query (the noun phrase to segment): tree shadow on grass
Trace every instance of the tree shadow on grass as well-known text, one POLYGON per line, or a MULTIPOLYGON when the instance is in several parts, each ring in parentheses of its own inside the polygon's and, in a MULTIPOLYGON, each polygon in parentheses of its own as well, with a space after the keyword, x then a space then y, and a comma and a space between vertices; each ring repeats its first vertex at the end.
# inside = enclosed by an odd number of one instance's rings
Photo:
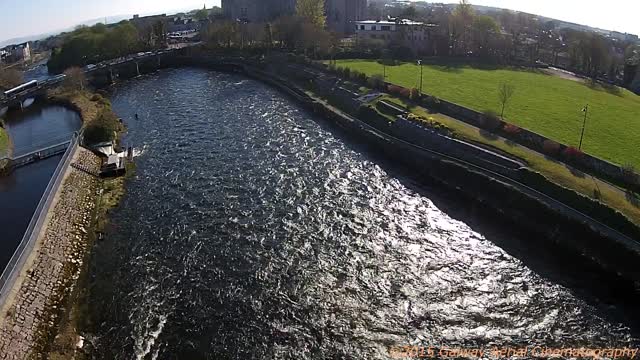
POLYGON ((566 167, 570 172, 573 176, 580 178, 585 178, 586 176, 587 175, 583 172, 576 169, 569 165, 565 164, 566 167))
POLYGON ((640 196, 632 191, 628 190, 626 192, 626 198, 628 202, 632 205, 637 208, 640 208, 640 196))
POLYGON ((480 128, 479 132, 482 137, 489 140, 493 140, 494 141, 499 139, 499 136, 496 135, 488 131, 481 129, 480 128))

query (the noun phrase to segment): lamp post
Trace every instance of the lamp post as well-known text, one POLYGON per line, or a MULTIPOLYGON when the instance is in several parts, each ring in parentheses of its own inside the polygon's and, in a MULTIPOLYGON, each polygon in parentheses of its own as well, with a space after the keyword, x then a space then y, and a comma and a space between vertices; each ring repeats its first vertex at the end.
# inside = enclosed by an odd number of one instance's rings
POLYGON ((581 150, 583 142, 584 135, 585 131, 587 118, 588 112, 588 105, 589 107, 588 103, 582 110, 583 114, 584 112, 584 117, 582 129, 579 146, 579 150, 581 150))
POLYGON ((419 89, 421 95, 423 92, 423 69, 422 60, 418 60, 417 62, 420 67, 420 84, 419 89))

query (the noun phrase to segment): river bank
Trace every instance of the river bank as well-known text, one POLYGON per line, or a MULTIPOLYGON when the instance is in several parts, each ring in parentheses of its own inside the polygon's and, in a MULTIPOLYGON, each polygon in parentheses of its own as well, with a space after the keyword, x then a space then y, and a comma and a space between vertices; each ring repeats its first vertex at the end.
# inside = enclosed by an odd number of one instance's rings
MULTIPOLYGON (((74 333, 76 317, 75 306, 83 288, 77 286, 80 279, 86 274, 85 267, 96 232, 104 223, 107 209, 115 203, 114 194, 121 194, 123 190, 123 180, 102 180, 91 174, 99 172, 102 161, 97 155, 81 147, 75 147, 56 194, 34 248, 29 255, 0 313, 0 354, 6 355, 8 359, 41 358, 69 358, 68 351, 75 351, 80 337, 74 333)), ((101 96, 85 92, 66 92, 58 91, 50 94, 48 102, 68 107, 78 112, 85 128, 95 122, 101 114, 110 112, 110 104, 101 96)))

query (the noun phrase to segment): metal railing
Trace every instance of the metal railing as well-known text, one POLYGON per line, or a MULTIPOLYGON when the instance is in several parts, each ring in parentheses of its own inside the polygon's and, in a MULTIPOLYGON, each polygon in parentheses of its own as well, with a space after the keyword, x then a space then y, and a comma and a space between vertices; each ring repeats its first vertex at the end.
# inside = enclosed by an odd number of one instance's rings
POLYGON ((19 274, 24 266, 27 259, 33 250, 44 225, 48 213, 51 209, 55 196, 62 182, 65 173, 79 145, 79 137, 74 135, 67 149, 54 172, 32 217, 21 241, 9 262, 0 276, 0 309, 14 286, 19 274))

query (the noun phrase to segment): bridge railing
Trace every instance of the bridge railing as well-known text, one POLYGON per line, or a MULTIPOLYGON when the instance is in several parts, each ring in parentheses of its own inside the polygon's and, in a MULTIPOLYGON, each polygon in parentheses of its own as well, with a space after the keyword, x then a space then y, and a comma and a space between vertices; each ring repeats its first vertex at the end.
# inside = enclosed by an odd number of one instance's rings
POLYGON ((33 215, 21 241, 9 262, 0 276, 0 308, 4 304, 29 256, 33 250, 44 225, 48 213, 51 209, 56 194, 62 182, 65 172, 78 148, 79 142, 78 136, 74 136, 51 178, 33 215))

